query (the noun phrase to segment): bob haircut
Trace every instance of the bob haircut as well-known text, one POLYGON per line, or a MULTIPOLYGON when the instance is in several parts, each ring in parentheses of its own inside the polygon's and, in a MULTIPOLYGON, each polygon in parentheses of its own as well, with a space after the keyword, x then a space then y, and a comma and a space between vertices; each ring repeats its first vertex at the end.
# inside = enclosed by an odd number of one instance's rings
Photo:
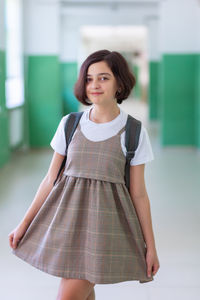
POLYGON ((136 79, 134 75, 130 70, 127 62, 123 56, 119 52, 106 50, 99 50, 89 55, 86 59, 82 64, 80 70, 78 79, 74 86, 74 94, 78 100, 85 105, 91 105, 94 103, 86 101, 91 101, 87 98, 86 91, 86 79, 88 69, 91 64, 102 61, 106 62, 108 66, 111 70, 116 80, 118 85, 121 89, 121 92, 116 91, 115 97, 118 104, 122 104, 123 100, 127 99, 136 83, 136 79))

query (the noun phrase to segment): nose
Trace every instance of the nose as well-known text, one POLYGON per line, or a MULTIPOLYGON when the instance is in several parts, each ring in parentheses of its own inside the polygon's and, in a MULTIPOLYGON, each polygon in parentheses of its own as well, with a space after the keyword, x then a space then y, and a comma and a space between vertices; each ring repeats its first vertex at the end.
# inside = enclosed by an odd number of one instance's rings
POLYGON ((91 87, 97 89, 95 88, 99 88, 100 85, 99 84, 98 79, 93 78, 95 79, 92 80, 91 87))

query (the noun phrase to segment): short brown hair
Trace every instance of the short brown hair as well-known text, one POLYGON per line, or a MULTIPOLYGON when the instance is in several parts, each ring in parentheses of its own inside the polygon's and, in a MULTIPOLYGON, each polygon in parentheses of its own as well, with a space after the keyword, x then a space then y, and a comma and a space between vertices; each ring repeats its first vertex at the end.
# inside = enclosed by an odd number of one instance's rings
POLYGON ((89 55, 86 59, 82 64, 80 70, 78 79, 74 86, 74 94, 78 100, 85 105, 92 105, 92 103, 87 102, 86 87, 86 78, 88 69, 91 64, 102 61, 105 61, 113 73, 118 84, 121 88, 121 92, 116 92, 115 96, 117 100, 117 103, 122 104, 123 100, 127 99, 131 91, 135 85, 136 81, 134 74, 130 70, 128 64, 126 60, 119 52, 106 50, 99 50, 89 55))

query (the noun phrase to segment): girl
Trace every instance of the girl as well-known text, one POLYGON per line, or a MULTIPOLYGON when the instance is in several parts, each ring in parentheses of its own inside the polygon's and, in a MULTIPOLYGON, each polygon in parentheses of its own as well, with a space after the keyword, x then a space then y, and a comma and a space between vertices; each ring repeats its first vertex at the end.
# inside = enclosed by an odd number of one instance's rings
POLYGON ((121 54, 115 51, 101 50, 93 53, 84 61, 81 67, 79 77, 74 89, 75 95, 80 102, 91 107, 84 111, 68 148, 66 164, 64 170, 54 186, 53 184, 65 155, 66 145, 64 127, 68 115, 63 117, 50 144, 55 151, 48 171, 41 184, 31 205, 20 224, 9 234, 10 245, 13 249, 12 253, 40 270, 61 278, 57 300, 95 300, 94 284, 105 284, 133 280, 137 280, 141 283, 152 281, 159 268, 159 261, 157 256, 152 226, 149 200, 145 186, 144 175, 144 168, 147 161, 154 159, 148 135, 146 129, 142 126, 137 149, 135 155, 130 164, 130 192, 126 187, 124 180, 124 168, 126 160, 125 137, 125 126, 128 115, 117 105, 127 98, 135 84, 135 76, 130 72, 127 62, 121 54))

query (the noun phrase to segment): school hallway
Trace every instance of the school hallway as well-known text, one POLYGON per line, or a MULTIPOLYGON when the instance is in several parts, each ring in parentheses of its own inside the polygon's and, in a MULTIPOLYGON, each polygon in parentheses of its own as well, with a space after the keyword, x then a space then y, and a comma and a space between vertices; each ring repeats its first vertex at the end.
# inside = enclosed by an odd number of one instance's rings
MULTIPOLYGON (((151 209, 155 238, 160 265, 158 272, 154 277, 154 281, 146 284, 140 284, 136 281, 130 281, 113 284, 95 285, 96 300, 171 300, 195 300, 199 298, 200 290, 198 272, 200 268, 199 255, 200 251, 199 228, 200 211, 199 192, 200 153, 193 147, 161 147, 158 140, 159 128, 157 121, 148 122, 148 108, 145 102, 128 100, 121 105, 122 109, 133 116, 141 118, 148 131, 155 159, 146 165, 145 170, 146 185, 151 205, 151 209)), ((32 149, 29 153, 19 151, 14 153, 9 163, 0 170, 0 189, 1 193, 0 210, 1 229, 0 234, 1 253, 0 260, 1 269, 0 276, 2 300, 55 300, 60 279, 36 269, 12 254, 8 239, 8 235, 21 220, 32 201, 38 187, 47 170, 54 150, 39 149, 32 149)))

